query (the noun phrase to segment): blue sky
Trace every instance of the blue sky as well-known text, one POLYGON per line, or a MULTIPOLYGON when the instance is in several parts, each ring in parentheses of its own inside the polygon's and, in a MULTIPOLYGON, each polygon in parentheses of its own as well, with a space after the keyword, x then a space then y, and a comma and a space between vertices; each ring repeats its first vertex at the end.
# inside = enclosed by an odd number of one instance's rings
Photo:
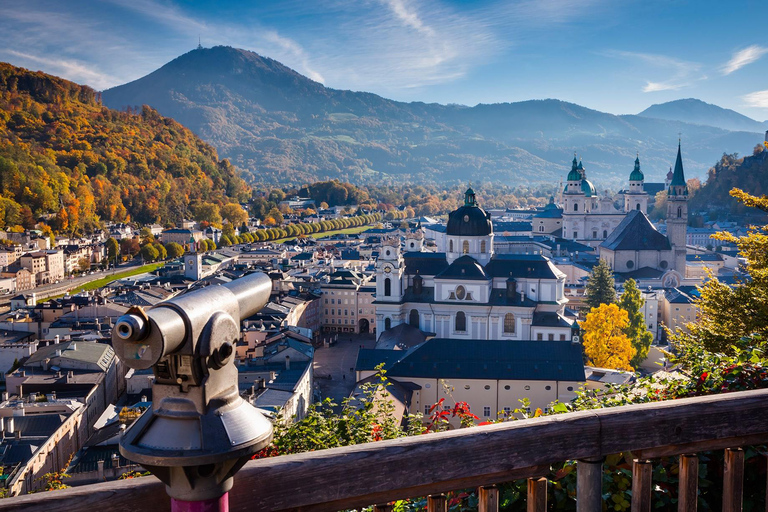
POLYGON ((0 60, 33 69, 38 69, 102 89, 136 79, 195 47, 199 35, 204 46, 227 45, 252 50, 275 59, 332 88, 370 91, 396 100, 473 104, 556 98, 615 114, 636 113, 653 104, 691 96, 729 108, 762 121, 768 119, 768 9, 763 1, 611 0, 536 0, 506 1, 412 0, 194 1, 190 0, 18 1, 0 1, 0 60))

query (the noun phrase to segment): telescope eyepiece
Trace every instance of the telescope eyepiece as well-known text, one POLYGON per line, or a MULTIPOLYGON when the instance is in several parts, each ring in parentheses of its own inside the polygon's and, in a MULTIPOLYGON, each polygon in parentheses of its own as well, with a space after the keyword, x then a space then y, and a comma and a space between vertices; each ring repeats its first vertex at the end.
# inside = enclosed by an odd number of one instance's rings
POLYGON ((119 318, 115 326, 115 334, 121 339, 125 341, 139 341, 143 339, 147 336, 147 326, 144 319, 134 314, 126 314, 119 318))

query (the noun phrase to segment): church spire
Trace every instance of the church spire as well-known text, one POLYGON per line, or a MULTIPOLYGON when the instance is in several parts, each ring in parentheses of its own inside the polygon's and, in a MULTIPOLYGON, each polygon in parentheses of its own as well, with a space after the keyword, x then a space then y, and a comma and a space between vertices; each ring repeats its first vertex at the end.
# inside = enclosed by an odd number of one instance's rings
POLYGON ((685 179, 681 153, 681 144, 679 139, 679 142, 677 156, 672 178, 669 188, 668 194, 671 196, 687 196, 688 194, 687 184, 685 179))

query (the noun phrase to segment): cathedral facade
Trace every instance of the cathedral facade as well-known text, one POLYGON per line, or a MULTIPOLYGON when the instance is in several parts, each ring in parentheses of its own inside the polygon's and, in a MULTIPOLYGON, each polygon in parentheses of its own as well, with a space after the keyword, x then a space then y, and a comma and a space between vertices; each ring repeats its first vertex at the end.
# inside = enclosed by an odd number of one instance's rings
POLYGON ((409 235, 405 241, 406 252, 402 252, 399 238, 384 240, 377 263, 376 320, 378 333, 405 323, 442 338, 474 340, 571 340, 576 320, 565 311, 565 275, 547 258, 539 255, 495 254, 493 247, 493 228, 489 214, 478 205, 472 188, 466 190, 464 205, 450 213, 444 240, 436 253, 421 251, 423 238, 417 234, 409 235))
POLYGON ((562 237, 576 241, 595 248, 614 231, 630 211, 636 210, 647 214, 649 197, 644 188, 644 176, 640 168, 639 156, 635 161, 634 168, 629 177, 629 189, 625 192, 623 205, 617 209, 613 199, 607 196, 600 197, 591 181, 587 179, 586 170, 581 162, 574 156, 572 168, 567 177, 567 182, 562 195, 563 210, 562 215, 562 237))

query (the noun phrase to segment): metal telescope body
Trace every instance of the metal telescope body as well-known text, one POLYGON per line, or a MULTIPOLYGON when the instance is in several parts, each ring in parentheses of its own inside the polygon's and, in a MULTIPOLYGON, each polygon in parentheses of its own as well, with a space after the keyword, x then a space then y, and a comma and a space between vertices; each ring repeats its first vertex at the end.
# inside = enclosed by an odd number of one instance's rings
POLYGON ((232 487, 234 475, 250 457, 268 444, 272 436, 272 423, 239 396, 237 369, 234 362, 235 346, 239 338, 241 320, 259 312, 268 301, 272 286, 270 278, 262 273, 254 273, 226 284, 209 286, 158 304, 145 313, 141 308, 133 308, 117 320, 112 336, 113 347, 118 357, 128 366, 135 369, 152 368, 154 374, 152 406, 126 430, 120 441, 120 453, 128 459, 140 464, 164 482, 176 508, 177 501, 219 503, 232 487))

